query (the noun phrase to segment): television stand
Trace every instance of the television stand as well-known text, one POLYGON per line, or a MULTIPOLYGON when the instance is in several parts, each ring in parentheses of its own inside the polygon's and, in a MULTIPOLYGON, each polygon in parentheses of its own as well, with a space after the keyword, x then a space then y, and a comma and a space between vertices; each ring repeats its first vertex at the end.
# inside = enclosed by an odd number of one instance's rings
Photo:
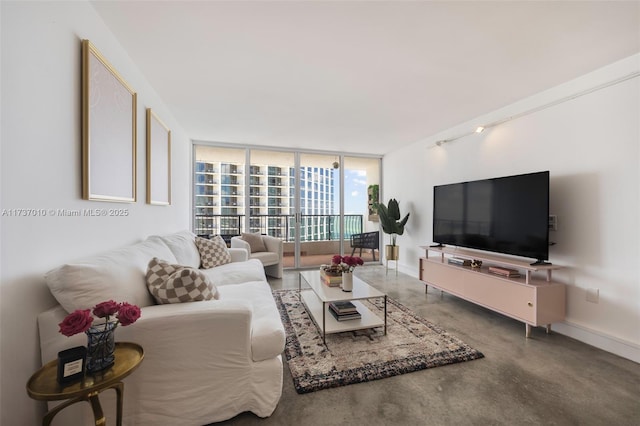
POLYGON ((419 279, 425 283, 425 293, 430 286, 525 323, 525 337, 531 337, 531 327, 545 326, 547 333, 551 333, 551 324, 565 320, 565 285, 551 280, 551 272, 562 267, 549 264, 531 264, 525 261, 473 250, 445 247, 419 246, 425 250, 425 257, 420 259, 419 279), (449 263, 449 257, 483 261, 480 268, 449 263), (506 275, 498 275, 501 271, 489 272, 490 267, 510 270, 506 275), (543 273, 543 278, 533 275, 543 273), (436 256, 429 257, 430 252, 436 256))
POLYGON ((548 265, 552 265, 552 263, 544 260, 537 260, 536 262, 530 263, 531 266, 548 265))

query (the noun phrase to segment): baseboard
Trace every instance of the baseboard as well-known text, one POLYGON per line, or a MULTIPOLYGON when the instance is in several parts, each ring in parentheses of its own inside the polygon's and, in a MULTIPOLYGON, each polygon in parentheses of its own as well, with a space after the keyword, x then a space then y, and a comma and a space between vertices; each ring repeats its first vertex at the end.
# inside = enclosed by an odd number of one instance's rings
POLYGON ((603 333, 592 329, 583 325, 568 321, 561 323, 553 324, 553 331, 566 336, 570 337, 587 344, 635 362, 640 364, 640 345, 615 337, 603 333))

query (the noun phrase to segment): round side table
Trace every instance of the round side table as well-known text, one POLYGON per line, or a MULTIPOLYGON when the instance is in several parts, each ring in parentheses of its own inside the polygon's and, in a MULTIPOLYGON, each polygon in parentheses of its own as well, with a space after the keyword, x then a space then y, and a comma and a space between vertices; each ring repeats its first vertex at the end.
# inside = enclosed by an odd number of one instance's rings
POLYGON ((96 426, 105 426, 106 420, 98 396, 100 392, 109 389, 115 389, 117 396, 117 425, 122 426, 123 396, 124 385, 122 379, 126 377, 136 369, 144 358, 143 348, 138 344, 127 342, 115 342, 115 364, 111 367, 95 374, 88 374, 80 381, 61 386, 57 381, 57 360, 50 361, 30 377, 26 386, 28 395, 33 399, 45 401, 68 400, 47 412, 42 421, 43 426, 49 426, 55 415, 65 408, 78 402, 85 401, 91 403, 96 426))

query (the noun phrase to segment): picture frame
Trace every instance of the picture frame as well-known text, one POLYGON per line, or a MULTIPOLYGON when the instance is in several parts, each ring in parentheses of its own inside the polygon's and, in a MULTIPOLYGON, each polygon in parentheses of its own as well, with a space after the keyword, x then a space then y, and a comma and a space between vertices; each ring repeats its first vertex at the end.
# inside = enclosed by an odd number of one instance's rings
POLYGON ((136 190, 137 110, 137 94, 89 40, 82 40, 82 199, 89 200, 120 202, 136 202, 137 198, 136 190))
POLYGON ((153 112, 151 108, 147 108, 146 113, 146 131, 147 135, 146 146, 147 161, 146 163, 147 175, 146 200, 148 204, 157 205, 171 205, 171 131, 161 119, 153 112))

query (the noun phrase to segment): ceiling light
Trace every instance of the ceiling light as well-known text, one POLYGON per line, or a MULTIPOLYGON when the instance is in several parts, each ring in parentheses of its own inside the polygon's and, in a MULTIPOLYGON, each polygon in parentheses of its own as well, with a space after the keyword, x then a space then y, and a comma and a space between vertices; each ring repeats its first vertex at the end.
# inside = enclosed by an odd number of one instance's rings
POLYGON ((528 110, 522 111, 518 113, 488 124, 484 126, 479 126, 473 131, 455 136, 444 140, 437 141, 431 147, 437 146, 460 139, 473 134, 474 133, 480 133, 487 128, 491 128, 530 114, 536 113, 546 109, 591 93, 620 83, 640 76, 640 71, 635 71, 629 74, 584 90, 555 100, 550 102, 528 110))

